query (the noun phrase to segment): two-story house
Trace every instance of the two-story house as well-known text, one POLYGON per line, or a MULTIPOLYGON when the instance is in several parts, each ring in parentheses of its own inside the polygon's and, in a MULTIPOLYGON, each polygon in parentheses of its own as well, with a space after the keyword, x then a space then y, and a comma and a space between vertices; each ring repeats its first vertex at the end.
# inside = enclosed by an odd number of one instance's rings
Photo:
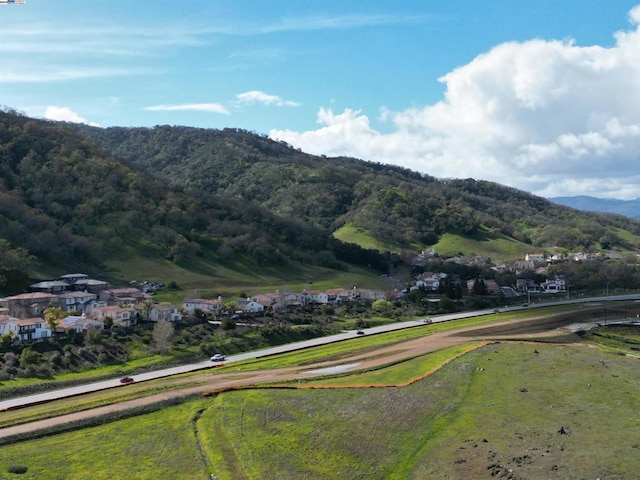
POLYGON ((89 306, 97 300, 97 294, 92 293, 77 291, 68 292, 58 295, 58 297, 61 309, 66 312, 70 311, 74 311, 79 314, 85 313, 90 309, 89 306))
POLYGON ((301 298, 302 303, 306 305, 313 304, 325 304, 329 303, 329 297, 327 293, 319 290, 308 290, 304 289, 302 293, 301 298))
POLYGON ((130 327, 137 324, 136 309, 132 307, 120 307, 116 305, 109 305, 107 306, 94 308, 91 312, 91 316, 93 319, 100 320, 104 322, 107 317, 112 319, 114 325, 125 327, 130 327))
POLYGON ((196 310, 202 311, 204 313, 210 315, 217 316, 221 311, 223 307, 223 302, 221 296, 216 299, 192 299, 186 300, 181 304, 185 311, 190 315, 194 314, 196 310))
POLYGON ((40 340, 51 336, 51 330, 46 327, 46 321, 42 318, 25 318, 21 319, 7 315, 0 315, 0 337, 6 334, 10 334, 19 341, 26 342, 40 340))
POLYGON ((182 316, 177 307, 171 304, 167 303, 161 303, 159 304, 154 304, 150 307, 149 312, 149 320, 155 322, 163 320, 173 322, 182 321, 182 316))
POLYGON ((59 306, 59 301, 57 296, 49 293, 39 292, 33 292, 7 297, 0 299, 0 307, 6 308, 10 315, 19 318, 33 317, 42 315, 47 308, 51 306, 59 306))

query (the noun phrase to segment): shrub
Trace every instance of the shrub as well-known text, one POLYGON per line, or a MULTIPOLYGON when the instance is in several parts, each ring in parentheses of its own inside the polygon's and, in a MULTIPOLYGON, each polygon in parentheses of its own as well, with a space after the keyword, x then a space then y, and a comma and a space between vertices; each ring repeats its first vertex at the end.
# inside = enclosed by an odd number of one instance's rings
POLYGON ((10 473, 19 474, 23 474, 27 472, 29 468, 25 466, 20 464, 14 464, 9 466, 7 470, 9 474, 10 473))

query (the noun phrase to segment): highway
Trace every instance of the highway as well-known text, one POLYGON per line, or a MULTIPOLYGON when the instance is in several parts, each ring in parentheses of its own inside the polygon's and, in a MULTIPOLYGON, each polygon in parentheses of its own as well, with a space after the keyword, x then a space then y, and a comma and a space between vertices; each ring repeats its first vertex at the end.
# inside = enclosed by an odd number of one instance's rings
MULTIPOLYGON (((126 388, 125 384, 120 383, 120 378, 96 382, 0 401, 0 411, 22 407, 112 388, 126 388)), ((432 323, 441 322, 464 318, 495 314, 497 309, 500 313, 513 311, 532 310, 536 308, 568 304, 591 303, 614 301, 640 301, 640 294, 569 299, 526 306, 516 306, 493 309, 495 308, 441 315, 430 317, 432 323)), ((358 337, 356 330, 352 330, 333 335, 239 354, 227 357, 225 364, 283 353, 336 342, 358 337)), ((207 360, 201 362, 142 373, 131 376, 136 383, 215 367, 216 363, 207 360)), ((425 319, 383 325, 362 330, 367 335, 387 332, 424 325, 425 319)))

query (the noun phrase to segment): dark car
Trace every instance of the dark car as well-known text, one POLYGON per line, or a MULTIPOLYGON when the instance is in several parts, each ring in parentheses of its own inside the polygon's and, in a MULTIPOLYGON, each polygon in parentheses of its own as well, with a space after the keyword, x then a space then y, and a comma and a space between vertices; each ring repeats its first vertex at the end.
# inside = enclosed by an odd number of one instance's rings
POLYGON ((359 330, 355 333, 358 335, 365 335, 365 332, 361 330, 359 330))
POLYGON ((125 384, 133 383, 134 381, 135 380, 131 377, 127 376, 120 379, 120 383, 125 384))

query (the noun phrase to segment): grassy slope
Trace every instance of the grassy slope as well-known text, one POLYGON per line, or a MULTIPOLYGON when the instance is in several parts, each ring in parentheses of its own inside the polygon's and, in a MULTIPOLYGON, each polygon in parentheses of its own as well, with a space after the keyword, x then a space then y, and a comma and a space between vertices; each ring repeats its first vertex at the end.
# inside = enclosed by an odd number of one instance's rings
MULTIPOLYGON (((197 410, 205 409, 198 425, 199 436, 218 479, 313 479, 358 478, 380 479, 467 478, 491 478, 491 473, 513 470, 519 478, 626 478, 640 470, 640 421, 635 412, 640 386, 640 373, 637 360, 582 346, 495 344, 467 353, 427 378, 404 388, 385 388, 313 390, 255 390, 224 393, 211 400, 200 400, 100 426, 0 448, 0 472, 15 463, 27 465, 30 471, 20 478, 137 478, 205 478, 206 470, 198 450, 191 421, 197 410), (560 426, 567 428, 568 436, 557 433, 560 426)), ((431 360, 417 358, 397 370, 351 376, 353 383, 360 384, 363 379, 405 380, 416 375, 416 364, 430 370, 431 360)))
POLYGON ((401 246, 383 242, 374 238, 366 231, 357 227, 351 223, 347 223, 334 232, 333 236, 339 240, 346 243, 351 243, 359 245, 363 248, 384 251, 393 251, 402 250, 401 246))
POLYGON ((635 413, 640 377, 637 361, 581 347, 538 345, 538 356, 531 345, 493 345, 465 355, 425 380, 404 388, 314 391, 276 391, 272 390, 236 392, 219 396, 203 417, 202 430, 217 433, 211 437, 225 442, 235 455, 225 457, 212 441, 208 446, 219 480, 230 479, 229 470, 242 468, 246 478, 279 479, 369 478, 373 479, 442 478, 489 478, 493 470, 507 473, 509 468, 526 478, 626 478, 633 472, 640 471, 640 421, 635 413), (557 433, 562 425, 568 430, 568 436, 557 433), (241 464, 233 464, 233 458, 242 458, 241 464))
POLYGON ((295 263, 282 267, 259 267, 247 258, 232 262, 219 262, 200 258, 197 264, 181 266, 169 261, 161 262, 141 256, 133 255, 125 260, 114 259, 106 262, 107 271, 113 282, 125 283, 131 280, 146 280, 161 281, 165 283, 176 282, 180 290, 175 291, 162 290, 159 299, 178 303, 188 297, 196 296, 215 297, 220 295, 229 300, 248 295, 280 289, 300 292, 305 288, 323 289, 358 285, 370 288, 387 288, 381 281, 378 272, 352 266, 348 270, 340 271, 295 263))
POLYGON ((524 258, 524 254, 531 250, 531 246, 500 235, 496 236, 492 235, 485 229, 481 229, 480 233, 472 237, 462 235, 454 233, 446 233, 442 235, 438 243, 431 247, 439 254, 447 256, 455 256, 461 253, 465 255, 473 254, 483 256, 487 256, 496 259, 513 259, 524 258))

